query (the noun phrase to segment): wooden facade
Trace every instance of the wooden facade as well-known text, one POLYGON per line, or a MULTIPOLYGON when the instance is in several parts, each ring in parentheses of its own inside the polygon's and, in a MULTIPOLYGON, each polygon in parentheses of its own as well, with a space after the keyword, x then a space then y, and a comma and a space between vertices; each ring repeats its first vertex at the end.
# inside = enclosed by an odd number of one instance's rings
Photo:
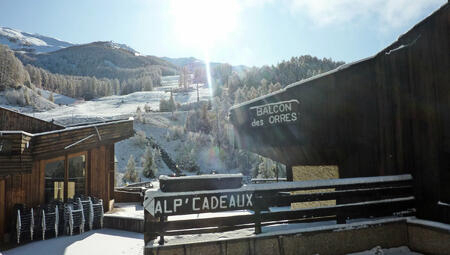
POLYGON ((36 133, 29 133, 22 130, 0 130, 0 144, 6 145, 0 153, 0 240, 2 240, 5 233, 11 232, 15 215, 13 211, 14 204, 25 204, 31 207, 47 202, 44 195, 45 189, 45 165, 56 160, 65 160, 66 167, 64 197, 67 197, 67 162, 72 157, 82 155, 85 160, 85 194, 103 199, 105 210, 108 210, 114 197, 114 143, 132 136, 133 132, 133 120, 123 120, 64 128, 57 126, 48 125, 39 120, 0 108, 0 117, 1 121, 0 128, 22 128, 29 131, 40 131, 36 133), (41 128, 50 128, 49 130, 39 129, 36 124, 42 124, 41 128), (2 121, 19 122, 15 124, 6 124, 2 121), (21 120, 26 120, 24 126, 20 126, 21 120), (16 119, 9 117, 13 115, 20 116, 16 119))
POLYGON ((438 10, 403 35, 394 43, 374 56, 354 63, 344 65, 330 72, 292 84, 280 91, 233 107, 230 111, 230 119, 235 128, 238 146, 286 164, 290 170, 295 165, 338 165, 340 178, 366 176, 389 175, 411 173, 414 177, 416 195, 418 203, 419 216, 435 220, 439 212, 439 205, 450 202, 450 130, 450 37, 450 10, 448 2, 438 10), (282 102, 292 102, 298 102, 295 121, 286 121, 277 125, 255 126, 254 112, 255 107, 269 106, 282 102))

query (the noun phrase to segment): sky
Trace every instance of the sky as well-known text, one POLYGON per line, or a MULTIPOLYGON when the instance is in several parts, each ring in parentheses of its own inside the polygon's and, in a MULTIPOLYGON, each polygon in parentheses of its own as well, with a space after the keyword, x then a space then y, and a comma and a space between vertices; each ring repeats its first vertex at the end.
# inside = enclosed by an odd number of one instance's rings
POLYGON ((96 0, 0 0, 0 26, 14 28, 25 32, 36 33, 75 43, 87 43, 95 41, 112 41, 126 44, 145 55, 176 57, 194 57, 215 62, 225 62, 235 65, 259 66, 276 64, 291 57, 309 54, 317 57, 349 62, 371 56, 386 47, 417 23, 445 4, 448 0, 273 0, 96 0))

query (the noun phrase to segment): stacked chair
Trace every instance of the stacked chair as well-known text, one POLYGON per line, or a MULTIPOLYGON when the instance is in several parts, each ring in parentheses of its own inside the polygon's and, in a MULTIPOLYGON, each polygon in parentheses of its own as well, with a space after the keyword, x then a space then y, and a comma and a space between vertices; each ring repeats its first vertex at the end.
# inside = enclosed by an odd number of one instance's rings
POLYGON ((103 200, 92 197, 84 196, 78 196, 65 203, 58 201, 53 201, 47 204, 41 205, 34 208, 29 208, 22 204, 15 204, 14 209, 16 214, 15 227, 15 237, 18 244, 26 240, 40 239, 44 240, 49 237, 58 237, 61 233, 71 235, 75 232, 82 233, 86 230, 91 230, 95 228, 103 228, 103 200))
POLYGON ((74 229, 78 229, 80 234, 84 232, 85 218, 82 203, 77 199, 75 199, 79 201, 69 200, 69 202, 64 204, 64 232, 69 235, 73 235, 74 229))
POLYGON ((20 244, 21 240, 33 240, 34 222, 34 212, 33 208, 28 208, 24 205, 18 204, 14 206, 16 213, 17 217, 15 222, 16 238, 17 244, 20 244))
POLYGON ((103 220, 104 214, 103 207, 103 203, 102 199, 92 198, 92 202, 91 204, 92 208, 91 211, 93 212, 92 225, 93 227, 98 228, 103 228, 103 220))
POLYGON ((53 204, 44 205, 41 211, 41 228, 40 226, 42 233, 42 240, 45 240, 46 234, 46 233, 50 234, 54 234, 55 237, 57 237, 59 232, 59 217, 60 217, 58 204, 53 203, 53 204))
POLYGON ((94 219, 92 204, 91 198, 87 196, 77 196, 75 199, 78 203, 82 205, 83 211, 85 218, 85 222, 84 229, 92 230, 93 228, 93 217, 94 219))

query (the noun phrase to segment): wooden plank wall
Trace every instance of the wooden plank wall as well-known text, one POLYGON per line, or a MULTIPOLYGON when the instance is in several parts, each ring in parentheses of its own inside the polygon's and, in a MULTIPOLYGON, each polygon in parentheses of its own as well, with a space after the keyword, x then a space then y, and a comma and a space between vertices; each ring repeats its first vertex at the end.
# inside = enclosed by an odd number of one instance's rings
POLYGON ((89 172, 90 178, 90 194, 95 197, 103 199, 104 205, 105 210, 109 210, 109 201, 114 188, 115 187, 110 187, 110 183, 109 179, 110 169, 114 169, 114 165, 111 165, 111 160, 109 159, 111 155, 111 151, 114 152, 114 145, 102 146, 101 147, 92 149, 90 154, 91 156, 89 160, 90 162, 91 168, 89 172))
POLYGON ((4 239, 5 227, 5 221, 6 217, 5 212, 6 214, 5 195, 5 180, 0 179, 0 241, 1 243, 4 239))
MULTIPOLYGON (((3 229, 6 233, 11 231, 14 223, 15 215, 13 211, 13 208, 16 203, 21 203, 30 206, 35 206, 41 203, 43 200, 44 180, 40 170, 40 165, 38 161, 33 163, 32 173, 29 174, 15 175, 11 177, 7 177, 1 180, 0 181, 4 186, 4 193, 3 198, 0 190, 0 207, 3 203, 4 209, 4 217, 3 222, 0 214, 0 228, 3 224, 3 229)), ((0 183, 0 189, 2 188, 0 183)))
POLYGON ((326 75, 309 80, 299 85, 288 87, 286 91, 248 104, 231 111, 231 115, 241 147, 290 165, 318 165, 335 164, 339 166, 340 177, 353 177, 412 173, 414 177, 416 195, 418 203, 418 216, 430 219, 436 219, 438 201, 450 203, 450 104, 450 23, 450 8, 448 3, 400 38, 397 42, 373 57, 344 67, 326 75), (299 123, 295 125, 266 128, 250 128, 247 122, 249 107, 269 103, 293 99, 294 97, 300 101, 299 123))
POLYGON ((0 130, 19 130, 31 133, 36 133, 54 130, 63 129, 63 127, 59 125, 49 122, 45 121, 12 111, 8 109, 0 107, 0 130))
POLYGON ((103 124, 98 125, 96 130, 95 126, 83 127, 72 129, 64 130, 57 132, 37 134, 33 138, 33 155, 39 158, 42 158, 58 154, 62 151, 69 153, 87 149, 98 146, 101 144, 110 144, 133 136, 133 120, 125 120, 112 123, 103 124), (88 137, 90 137, 79 144, 73 145, 73 144, 88 137), (65 146, 74 145, 69 148, 65 149, 65 146), (97 134, 97 130, 100 135, 100 139, 97 134))
MULTIPOLYGON (((32 173, 17 175, 0 178, 0 241, 3 241, 2 233, 8 233, 12 231, 15 217, 13 210, 14 205, 18 203, 33 207, 45 202, 44 193, 44 167, 43 160, 38 160, 33 162, 32 173)), ((103 199, 105 211, 108 211, 111 197, 113 197, 114 187, 110 185, 110 174, 114 175, 114 144, 108 144, 92 149, 88 152, 87 167, 88 167, 87 174, 88 195, 103 199)))
POLYGON ((33 160, 31 154, 31 147, 30 143, 31 139, 31 136, 19 132, 17 133, 2 134, 0 137, 0 143, 3 143, 4 148, 0 152, 0 176, 5 176, 9 175, 27 173, 31 173, 32 169, 32 164, 33 160))

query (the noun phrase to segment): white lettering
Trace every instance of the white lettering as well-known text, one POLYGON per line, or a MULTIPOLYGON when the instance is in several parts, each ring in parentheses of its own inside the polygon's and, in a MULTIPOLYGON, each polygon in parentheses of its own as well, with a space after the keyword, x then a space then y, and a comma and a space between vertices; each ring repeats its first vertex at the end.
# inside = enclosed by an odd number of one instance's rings
POLYGON ((256 107, 257 112, 257 116, 261 116, 262 114, 262 108, 258 107, 257 109, 256 107))
POLYGON ((236 203, 235 200, 234 195, 230 195, 229 207, 232 208, 232 207, 236 207, 236 203))
MULTIPOLYGON (((279 105, 274 105, 273 107, 273 111, 274 113, 278 113, 278 111, 279 105)), ((279 110, 282 111, 282 109, 279 110)), ((282 106, 281 104, 280 106, 282 106)))
POLYGON ((252 200, 252 195, 254 194, 246 194, 247 199, 247 203, 246 206, 251 206, 249 207, 253 206, 252 202, 251 198, 252 200))
POLYGON ((292 121, 296 121, 297 119, 297 115, 295 112, 291 114, 292 118, 292 121))
POLYGON ((201 209, 197 207, 195 205, 196 200, 200 200, 200 198, 198 197, 194 197, 192 200, 192 209, 193 211, 197 211, 201 209))
POLYGON ((219 201, 217 197, 216 196, 212 196, 211 199, 211 209, 216 209, 219 205, 219 201))
POLYGON ((220 208, 222 209, 226 208, 226 200, 227 196, 225 195, 221 195, 219 199, 220 199, 220 208))
POLYGON ((284 111, 292 111, 292 103, 287 103, 285 104, 286 110, 284 111))
POLYGON ((208 209, 209 211, 209 204, 208 199, 209 198, 205 197, 203 202, 202 209, 203 210, 208 209))
POLYGON ((164 213, 172 213, 172 211, 167 208, 167 200, 164 200, 164 213))
POLYGON ((174 199, 174 204, 173 211, 175 212, 177 211, 177 207, 181 206, 182 204, 182 199, 174 199))
POLYGON ((240 207, 244 207, 244 194, 242 194, 242 198, 240 200, 240 195, 237 195, 237 206, 240 207))
POLYGON ((155 214, 160 213, 162 213, 161 201, 160 203, 159 199, 156 203, 155 208, 155 214))

